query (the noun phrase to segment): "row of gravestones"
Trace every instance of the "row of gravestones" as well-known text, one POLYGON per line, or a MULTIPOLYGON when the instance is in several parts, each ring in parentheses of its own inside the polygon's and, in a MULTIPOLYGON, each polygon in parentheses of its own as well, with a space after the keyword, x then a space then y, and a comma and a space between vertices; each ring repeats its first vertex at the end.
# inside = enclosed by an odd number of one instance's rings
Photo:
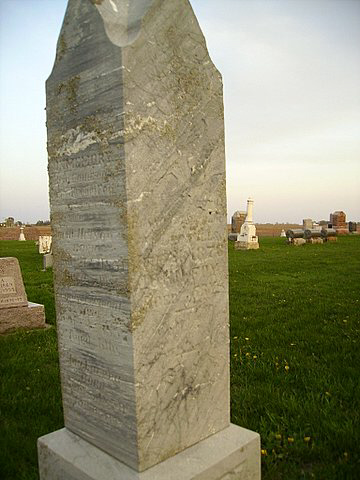
POLYGON ((287 230, 286 235, 288 244, 294 245, 296 246, 303 245, 306 243, 317 244, 321 244, 325 242, 333 242, 337 241, 337 231, 332 228, 310 228, 312 229, 306 228, 308 229, 291 229, 287 230))
POLYGON ((38 442, 40 480, 258 480, 260 476, 260 435, 230 423, 229 394, 228 271, 227 258, 223 100, 221 77, 209 58, 204 38, 188 1, 142 0, 69 0, 58 44, 55 65, 46 85, 50 199, 52 219, 57 325, 65 428, 40 438, 38 442))

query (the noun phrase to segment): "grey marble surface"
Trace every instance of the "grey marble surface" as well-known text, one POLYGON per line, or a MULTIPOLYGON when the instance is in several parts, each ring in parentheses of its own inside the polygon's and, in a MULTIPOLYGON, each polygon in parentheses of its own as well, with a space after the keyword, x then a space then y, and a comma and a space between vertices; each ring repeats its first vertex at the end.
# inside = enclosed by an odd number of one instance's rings
POLYGON ((93 446, 68 430, 63 429, 40 438, 38 442, 40 465, 40 480, 260 480, 261 473, 260 448, 260 435, 232 424, 225 429, 143 472, 138 472, 130 468, 99 449, 93 446))
POLYGON ((70 0, 59 39, 55 64, 46 86, 50 194, 57 319, 65 426, 79 436, 135 469, 141 471, 229 426, 228 310, 227 246, 223 109, 221 77, 209 58, 204 39, 188 0, 132 2, 136 7, 123 18, 125 3, 118 0, 70 0))

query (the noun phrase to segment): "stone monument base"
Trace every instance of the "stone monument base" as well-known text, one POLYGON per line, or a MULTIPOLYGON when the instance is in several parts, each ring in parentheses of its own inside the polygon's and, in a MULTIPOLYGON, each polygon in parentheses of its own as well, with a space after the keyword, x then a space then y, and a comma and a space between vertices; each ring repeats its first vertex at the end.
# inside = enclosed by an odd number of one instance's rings
POLYGON ((47 269, 48 268, 53 267, 53 257, 52 253, 45 253, 43 256, 43 271, 46 271, 47 269))
POLYGON ((13 307, 0 309, 0 334, 9 332, 19 328, 33 329, 34 328, 44 328, 48 325, 45 324, 45 317, 44 306, 36 303, 28 302, 28 306, 13 307))
POLYGON ((137 472, 71 432, 65 428, 44 436, 38 439, 38 447, 40 480, 196 480, 260 480, 261 474, 260 449, 260 436, 254 432, 231 424, 230 426, 193 446, 142 472, 137 472))
POLYGON ((235 244, 235 250, 243 250, 258 249, 259 247, 259 243, 257 242, 244 242, 236 241, 235 244))
POLYGON ((306 244, 306 240, 303 238, 294 238, 291 243, 296 246, 300 246, 306 244))
POLYGON ((321 244, 323 243, 323 239, 318 237, 314 237, 316 238, 310 238, 308 241, 308 243, 315 244, 321 244))

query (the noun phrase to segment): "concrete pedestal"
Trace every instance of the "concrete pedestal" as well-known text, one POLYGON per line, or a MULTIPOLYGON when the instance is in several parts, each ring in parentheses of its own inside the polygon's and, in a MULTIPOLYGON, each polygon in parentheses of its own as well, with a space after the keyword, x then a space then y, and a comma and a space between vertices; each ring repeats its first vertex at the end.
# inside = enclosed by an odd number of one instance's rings
POLYGON ((261 474, 260 449, 260 436, 256 433, 231 424, 230 426, 193 446, 142 472, 137 472, 71 432, 65 428, 42 437, 38 439, 38 447, 40 471, 40 480, 209 480, 260 480, 261 474))
POLYGON ((258 249, 259 247, 259 243, 257 242, 246 242, 236 241, 235 244, 235 250, 243 250, 258 249))

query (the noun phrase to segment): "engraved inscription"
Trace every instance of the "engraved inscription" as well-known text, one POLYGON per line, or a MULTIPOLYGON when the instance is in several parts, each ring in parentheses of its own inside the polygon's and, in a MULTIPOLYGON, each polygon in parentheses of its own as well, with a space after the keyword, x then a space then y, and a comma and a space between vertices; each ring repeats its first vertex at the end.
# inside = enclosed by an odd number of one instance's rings
POLYGON ((7 276, 5 276, 0 278, 0 294, 9 294, 16 293, 15 281, 13 277, 7 276))
POLYGON ((2 305, 4 306, 16 303, 22 303, 24 302, 24 298, 20 296, 13 297, 12 295, 12 297, 4 298, 0 298, 0 305, 2 305))

